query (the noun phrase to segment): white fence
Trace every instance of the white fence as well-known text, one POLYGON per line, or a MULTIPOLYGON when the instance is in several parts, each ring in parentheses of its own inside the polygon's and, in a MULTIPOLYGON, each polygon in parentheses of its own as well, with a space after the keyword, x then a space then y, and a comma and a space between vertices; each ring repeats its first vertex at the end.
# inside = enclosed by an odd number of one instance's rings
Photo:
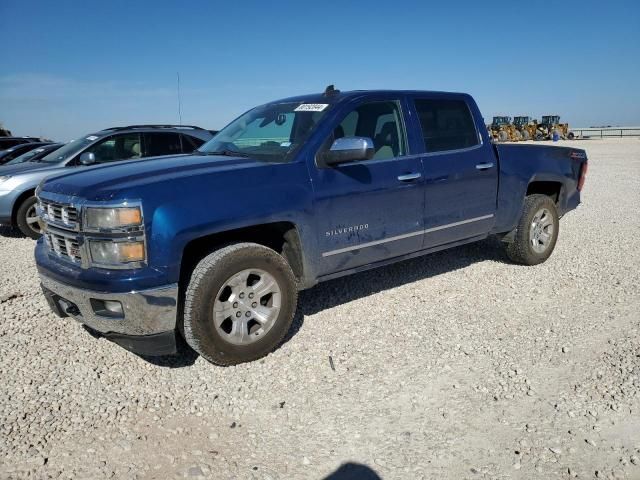
POLYGON ((603 128, 570 128, 570 131, 578 138, 596 138, 619 137, 640 137, 640 127, 607 127, 603 128))

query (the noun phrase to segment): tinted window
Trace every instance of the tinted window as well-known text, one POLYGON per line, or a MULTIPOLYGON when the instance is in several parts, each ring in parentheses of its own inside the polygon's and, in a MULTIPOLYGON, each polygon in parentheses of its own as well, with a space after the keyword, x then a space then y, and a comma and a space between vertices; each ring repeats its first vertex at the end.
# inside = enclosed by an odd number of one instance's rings
POLYGON ((372 102, 361 105, 347 115, 338 126, 334 129, 333 138, 348 137, 352 136, 367 137, 373 140, 375 150, 374 159, 388 159, 406 154, 400 107, 396 101, 382 101, 380 102, 372 102))
POLYGON ((427 153, 468 148, 479 144, 479 138, 470 111, 465 101, 461 100, 440 100, 417 99, 415 103, 421 126, 427 153))
POLYGON ((191 135, 181 134, 182 144, 182 153, 190 153, 205 143, 202 139, 195 137, 189 136, 191 135))
POLYGON ((171 132, 151 132, 149 133, 145 133, 145 156, 157 156, 177 154, 182 153, 182 149, 179 134, 171 132))
POLYGON ((141 158, 141 141, 139 133, 128 133, 109 137, 89 147, 85 152, 90 152, 94 153, 96 163, 103 163, 121 160, 141 158))

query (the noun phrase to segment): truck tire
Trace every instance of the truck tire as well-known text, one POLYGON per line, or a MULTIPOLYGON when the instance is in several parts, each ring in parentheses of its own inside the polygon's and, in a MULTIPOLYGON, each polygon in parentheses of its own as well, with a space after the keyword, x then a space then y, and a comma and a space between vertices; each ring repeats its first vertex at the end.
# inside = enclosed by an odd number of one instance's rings
POLYGON ((525 130, 522 131, 523 140, 525 141, 530 140, 531 137, 529 131, 525 130))
POLYGON ((36 211, 36 206, 37 200, 35 196, 31 196, 24 200, 18 208, 16 215, 16 223, 20 231, 27 237, 37 240, 41 235, 41 231, 40 226, 37 220, 36 211))
POLYGON ((507 253, 510 259, 518 264, 533 265, 539 264, 547 260, 555 248, 559 231, 559 218, 556 206, 552 198, 545 195, 535 194, 526 197, 521 217, 517 226, 513 241, 507 245, 507 253))
POLYGON ((296 310, 298 294, 295 277, 287 261, 272 249, 253 243, 239 243, 224 247, 206 256, 194 269, 186 291, 184 311, 184 337, 189 346, 210 362, 222 366, 233 365, 258 359, 266 355, 279 345, 289 330, 296 310))
POLYGON ((505 142, 509 139, 509 135, 504 131, 500 131, 498 134, 498 141, 501 142, 505 142))

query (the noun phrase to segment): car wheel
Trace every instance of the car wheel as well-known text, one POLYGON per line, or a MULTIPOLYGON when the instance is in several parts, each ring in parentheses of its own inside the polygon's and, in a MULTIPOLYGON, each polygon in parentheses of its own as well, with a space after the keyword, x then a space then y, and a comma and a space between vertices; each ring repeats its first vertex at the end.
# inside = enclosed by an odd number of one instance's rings
POLYGON ((512 261, 527 265, 534 265, 539 264, 547 260, 555 248, 559 231, 559 218, 554 200, 545 195, 536 194, 525 197, 523 212, 516 229, 514 240, 507 247, 507 254, 512 261))
POLYGON ((567 136, 567 137, 569 140, 573 140, 575 139, 575 135, 574 132, 569 132, 567 136))
POLYGON ((210 362, 219 365, 232 365, 255 360, 268 354, 280 344, 291 326, 297 305, 297 289, 295 277, 288 263, 281 255, 266 247, 251 243, 239 243, 222 248, 205 257, 194 269, 186 291, 183 326, 185 341, 197 352, 210 362))
POLYGON ((19 207, 16 214, 16 222, 19 229, 24 235, 33 239, 38 239, 42 234, 36 211, 37 200, 35 196, 32 196, 23 201, 23 202, 19 207))

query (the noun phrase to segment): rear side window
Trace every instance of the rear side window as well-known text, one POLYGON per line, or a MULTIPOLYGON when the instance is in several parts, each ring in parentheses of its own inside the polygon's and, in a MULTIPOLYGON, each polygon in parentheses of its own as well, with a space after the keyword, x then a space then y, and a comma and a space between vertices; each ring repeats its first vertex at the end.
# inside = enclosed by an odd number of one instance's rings
POLYGON ((149 133, 145 133, 145 156, 157 156, 177 154, 183 153, 179 134, 171 132, 151 132, 149 133))
POLYGON ((182 153, 190 153, 205 143, 202 139, 185 134, 181 134, 182 144, 182 153))
POLYGON ((416 99, 415 104, 420 122, 426 150, 428 153, 448 151, 469 148, 479 144, 479 139, 470 110, 464 100, 432 99, 416 99))

